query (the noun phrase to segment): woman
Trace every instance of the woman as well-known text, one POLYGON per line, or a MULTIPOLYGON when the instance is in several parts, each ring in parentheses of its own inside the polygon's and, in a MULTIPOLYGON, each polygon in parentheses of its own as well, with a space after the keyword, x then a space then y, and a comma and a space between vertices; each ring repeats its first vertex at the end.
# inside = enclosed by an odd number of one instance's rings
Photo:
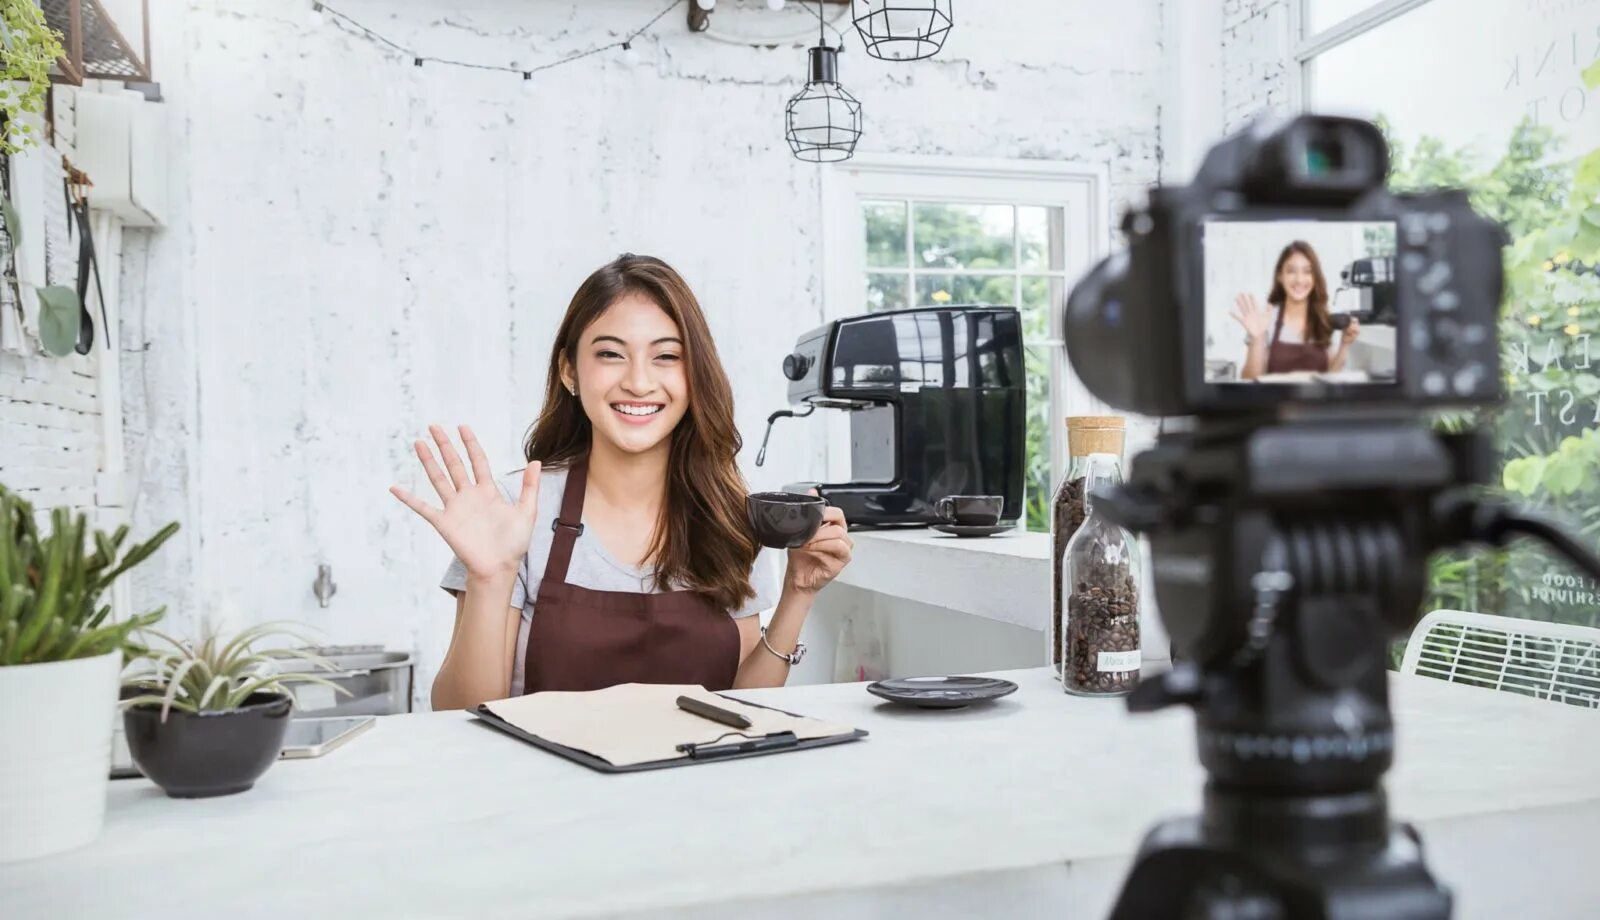
POLYGON ((1236 310, 1230 313, 1247 331, 1247 354, 1241 378, 1251 381, 1265 374, 1305 371, 1322 372, 1343 370, 1350 345, 1359 337, 1359 322, 1352 316, 1335 349, 1330 349, 1333 330, 1328 307, 1328 290, 1319 260, 1309 243, 1298 240, 1289 243, 1278 256, 1268 302, 1274 309, 1261 309, 1253 295, 1243 292, 1236 297, 1236 310))
POLYGON ((760 548, 748 526, 730 386, 696 298, 679 275, 659 259, 626 254, 591 274, 574 295, 555 337, 543 410, 525 440, 526 468, 495 483, 483 450, 468 427, 460 428, 471 476, 441 427, 430 428, 443 468, 423 440, 415 450, 444 507, 434 507, 396 486, 390 491, 435 527, 456 555, 440 585, 457 597, 451 644, 431 690, 434 709, 467 708, 482 702, 536 691, 597 689, 625 682, 701 684, 709 688, 781 686, 803 650, 797 639, 815 596, 850 560, 853 545, 842 512, 830 507, 815 538, 790 553, 781 591, 752 571, 760 548), (756 613, 772 607, 778 594, 770 627, 762 630, 756 613))

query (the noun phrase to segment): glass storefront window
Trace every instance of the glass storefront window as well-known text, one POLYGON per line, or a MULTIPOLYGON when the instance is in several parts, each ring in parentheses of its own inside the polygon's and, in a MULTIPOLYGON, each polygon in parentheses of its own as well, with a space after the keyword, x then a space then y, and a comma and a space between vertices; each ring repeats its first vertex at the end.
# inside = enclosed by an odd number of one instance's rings
MULTIPOLYGON (((1511 498, 1559 517, 1600 550, 1600 138, 1600 0, 1433 0, 1311 58, 1305 72, 1308 109, 1381 118, 1389 134, 1394 162, 1391 184, 1399 190, 1456 183, 1471 188, 1477 208, 1504 222, 1512 241, 1506 250, 1507 288, 1500 322, 1507 403, 1480 418, 1496 439, 1501 475, 1495 486, 1511 498)), ((1534 545, 1499 550, 1439 556, 1433 561, 1427 609, 1448 608, 1600 627, 1600 586, 1534 545)), ((1341 6, 1311 0, 1306 21, 1315 28, 1318 7, 1341 6)))

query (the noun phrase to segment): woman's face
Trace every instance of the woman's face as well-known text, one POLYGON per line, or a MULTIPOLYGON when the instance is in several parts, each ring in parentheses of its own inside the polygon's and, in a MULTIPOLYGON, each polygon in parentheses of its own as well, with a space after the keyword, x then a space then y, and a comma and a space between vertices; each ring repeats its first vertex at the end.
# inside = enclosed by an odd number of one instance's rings
POLYGON ((686 412, 688 392, 681 334, 675 322, 653 301, 639 294, 628 294, 614 303, 581 333, 575 366, 564 369, 563 378, 570 388, 575 382, 578 396, 597 437, 602 437, 626 453, 642 453, 663 444, 686 412))
POLYGON ((1285 261, 1280 271, 1278 280, 1286 292, 1289 299, 1303 301, 1309 298, 1314 286, 1314 277, 1311 264, 1308 258, 1299 252, 1293 252, 1285 261))

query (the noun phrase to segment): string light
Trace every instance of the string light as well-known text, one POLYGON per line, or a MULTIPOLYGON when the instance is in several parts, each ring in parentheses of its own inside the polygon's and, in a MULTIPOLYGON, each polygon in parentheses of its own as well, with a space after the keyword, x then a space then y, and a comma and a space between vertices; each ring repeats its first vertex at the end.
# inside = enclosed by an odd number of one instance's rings
POLYGON ((633 41, 643 35, 665 16, 686 0, 671 0, 668 5, 647 22, 622 39, 572 54, 557 60, 533 67, 518 67, 505 65, 485 64, 422 54, 396 42, 338 10, 322 2, 311 2, 312 24, 319 24, 324 16, 405 58, 410 58, 414 67, 419 68, 429 64, 498 72, 518 75, 525 81, 531 81, 535 73, 569 64, 611 49, 631 50, 633 41))

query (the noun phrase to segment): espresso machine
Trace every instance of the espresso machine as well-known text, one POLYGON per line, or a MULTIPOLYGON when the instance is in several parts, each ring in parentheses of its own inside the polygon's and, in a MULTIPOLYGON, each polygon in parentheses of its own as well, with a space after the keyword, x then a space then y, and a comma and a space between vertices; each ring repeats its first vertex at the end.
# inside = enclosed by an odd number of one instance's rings
MULTIPOLYGON (((778 418, 808 416, 820 408, 849 413, 851 481, 793 483, 785 488, 796 491, 812 488, 844 512, 852 526, 921 525, 938 521, 934 507, 939 498, 955 494, 990 494, 1004 497, 1003 520, 1015 521, 1023 512, 1026 391, 1020 315, 1014 307, 965 305, 907 309, 842 318, 803 335, 783 362, 788 402, 799 409, 780 410, 768 418, 767 437, 778 418)), ((767 443, 764 437, 756 465, 763 463, 767 443)))

